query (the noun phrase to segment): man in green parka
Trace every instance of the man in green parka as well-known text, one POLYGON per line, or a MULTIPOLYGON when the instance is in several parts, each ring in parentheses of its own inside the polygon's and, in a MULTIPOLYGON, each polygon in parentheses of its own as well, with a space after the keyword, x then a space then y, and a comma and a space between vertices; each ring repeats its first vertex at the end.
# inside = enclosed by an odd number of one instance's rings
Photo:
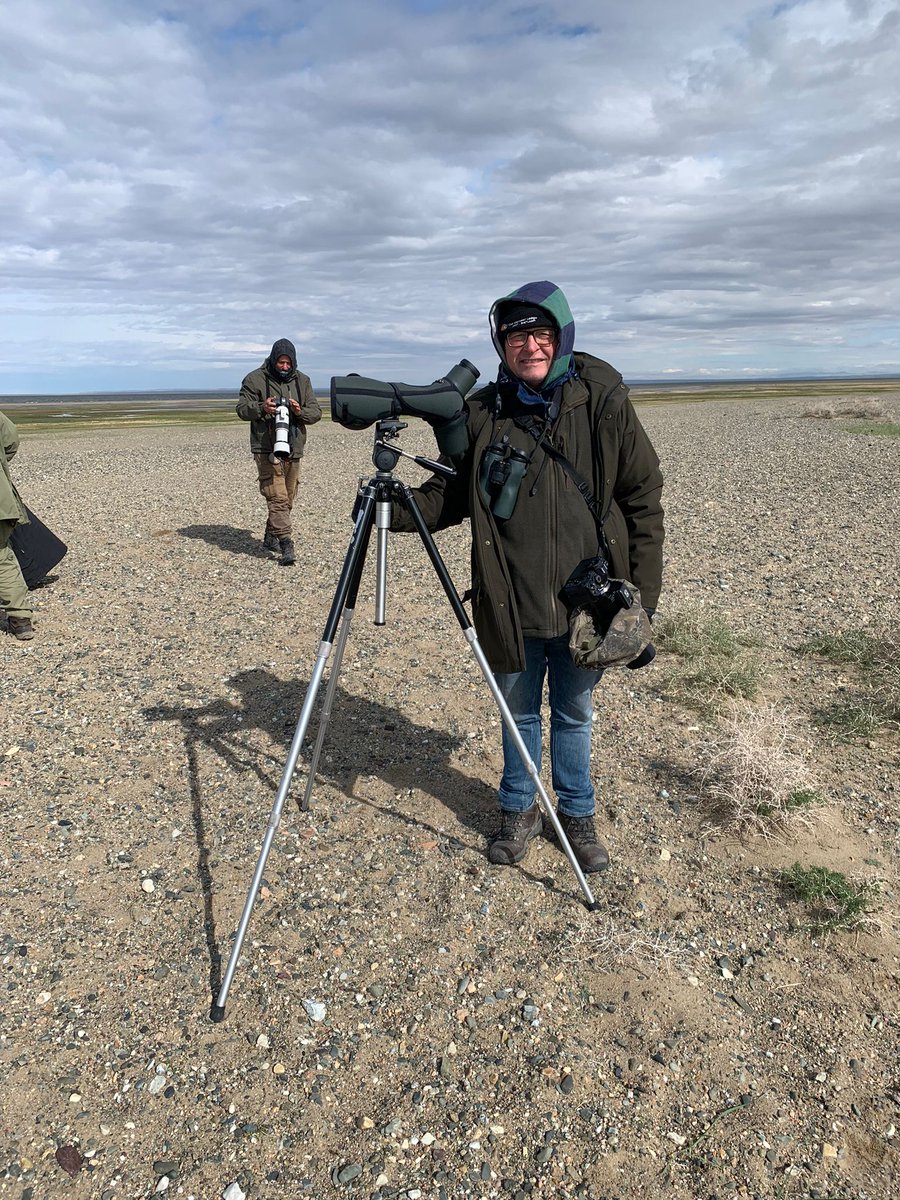
POLYGON ((33 612, 29 597, 29 592, 17 559, 10 545, 10 539, 17 524, 29 522, 24 507, 10 476, 9 463, 19 448, 19 439, 16 425, 0 411, 0 606, 6 611, 9 633, 19 640, 25 641, 33 639, 32 616, 33 612))
POLYGON ((260 492, 266 501, 268 514, 263 540, 266 549, 280 552, 282 566, 291 566, 295 561, 291 515, 298 488, 300 463, 306 440, 306 427, 320 420, 322 412, 309 378, 298 370, 295 346, 287 339, 279 339, 273 345, 270 354, 259 367, 243 379, 236 409, 237 415, 250 423, 250 448, 256 464, 260 492), (288 420, 284 443, 276 444, 276 412, 280 403, 287 406, 288 420))
MULTIPOLYGON (((433 475, 415 494, 428 528, 437 530, 470 518, 472 534, 472 606, 475 631, 533 762, 541 769, 541 705, 545 677, 549 687, 551 763, 560 823, 584 872, 604 870, 610 860, 594 826, 595 794, 591 778, 592 692, 603 673, 575 666, 568 647, 568 612, 560 591, 580 562, 598 554, 599 533, 596 521, 569 472, 537 443, 536 432, 566 459, 588 485, 603 514, 612 576, 634 582, 651 617, 660 592, 663 542, 662 479, 658 458, 635 412, 620 374, 604 361, 574 350, 574 321, 563 291, 548 281, 527 284, 495 302, 489 316, 492 337, 501 360, 497 381, 467 397, 467 450, 453 479, 433 475), (513 476, 522 471, 518 489, 496 487, 489 469, 499 445, 513 476)), ((521 862, 543 825, 532 782, 504 725, 503 736, 504 769, 498 790, 502 823, 487 852, 492 863, 521 862)), ((628 667, 644 667, 655 654, 651 645, 628 667)), ((397 513, 395 528, 410 526, 408 514, 397 513)))

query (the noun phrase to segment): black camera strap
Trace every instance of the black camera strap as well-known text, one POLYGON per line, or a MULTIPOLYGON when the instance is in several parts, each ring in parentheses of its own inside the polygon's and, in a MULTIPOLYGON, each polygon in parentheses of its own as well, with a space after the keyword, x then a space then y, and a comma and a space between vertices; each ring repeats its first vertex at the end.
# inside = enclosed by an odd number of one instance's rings
POLYGON ((546 429, 539 426, 532 416, 518 419, 516 423, 533 437, 540 448, 563 468, 582 496, 597 524, 601 540, 605 544, 604 526, 609 513, 603 514, 589 485, 567 458, 545 438, 546 429))

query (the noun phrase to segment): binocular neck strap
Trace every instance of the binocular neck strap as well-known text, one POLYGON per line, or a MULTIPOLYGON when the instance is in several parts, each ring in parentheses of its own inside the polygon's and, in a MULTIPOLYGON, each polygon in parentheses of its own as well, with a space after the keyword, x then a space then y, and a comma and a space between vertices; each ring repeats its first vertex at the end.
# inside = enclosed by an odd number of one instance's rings
POLYGON ((525 418, 520 424, 535 440, 548 456, 558 462, 571 479, 582 496, 597 524, 600 537, 605 540, 603 528, 609 513, 603 514, 588 484, 568 459, 545 439, 545 428, 539 428, 533 418, 525 418))

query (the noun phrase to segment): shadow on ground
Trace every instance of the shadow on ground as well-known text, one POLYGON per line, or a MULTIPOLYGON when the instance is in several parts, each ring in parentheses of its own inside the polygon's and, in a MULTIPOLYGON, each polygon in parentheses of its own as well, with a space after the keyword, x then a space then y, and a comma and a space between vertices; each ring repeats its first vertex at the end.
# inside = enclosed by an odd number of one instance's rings
POLYGON ((263 547, 261 538, 245 529, 239 529, 225 525, 194 525, 181 528, 175 531, 181 536, 205 542, 233 554, 244 554, 258 558, 271 558, 270 553, 263 547))
MULTIPOLYGON (((338 684, 316 777, 347 795, 409 827, 441 835, 425 820, 382 805, 356 793, 359 779, 375 775, 397 792, 412 788, 432 795, 482 838, 496 819, 496 794, 494 788, 461 772, 451 760, 465 740, 444 730, 418 725, 397 710, 367 697, 354 696, 338 684)), ((215 929, 209 842, 199 750, 207 746, 236 772, 254 771, 274 801, 308 685, 303 681, 283 681, 264 669, 251 669, 231 677, 227 683, 239 694, 236 703, 223 697, 203 706, 156 706, 143 711, 148 720, 180 724, 184 735, 190 784, 192 818, 198 850, 197 872, 204 898, 205 937, 211 964, 211 991, 216 994, 221 982, 221 955, 215 929), (260 729, 285 750, 283 755, 266 754, 250 744, 246 730, 260 729)), ((313 714, 305 736, 288 804, 300 802, 311 755, 318 732, 318 709, 313 714)), ((310 803, 315 807, 315 785, 310 803)), ((316 700, 320 706, 325 688, 316 700)))

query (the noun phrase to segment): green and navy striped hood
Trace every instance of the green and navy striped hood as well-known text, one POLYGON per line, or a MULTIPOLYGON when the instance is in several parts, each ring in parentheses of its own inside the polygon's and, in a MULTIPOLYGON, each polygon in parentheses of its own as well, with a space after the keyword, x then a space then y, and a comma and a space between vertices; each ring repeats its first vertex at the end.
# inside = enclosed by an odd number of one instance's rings
POLYGON ((498 299, 491 307, 489 318, 492 340, 501 360, 505 363, 504 347, 498 336, 498 310, 511 303, 536 305, 547 312, 559 329, 559 341, 556 353, 548 374, 541 387, 541 393, 545 395, 573 371, 574 321, 568 302, 562 290, 550 281, 539 281, 526 284, 515 291, 498 299))

